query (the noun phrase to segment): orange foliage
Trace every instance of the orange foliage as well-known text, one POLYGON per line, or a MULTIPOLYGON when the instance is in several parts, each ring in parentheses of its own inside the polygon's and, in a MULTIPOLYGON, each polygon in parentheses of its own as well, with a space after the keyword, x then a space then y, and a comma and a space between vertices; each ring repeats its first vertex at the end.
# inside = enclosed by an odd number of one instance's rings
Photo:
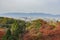
POLYGON ((42 20, 40 20, 42 25, 41 26, 39 30, 38 31, 38 32, 33 28, 34 29, 30 29, 27 33, 25 33, 23 38, 25 39, 23 40, 60 40, 60 22, 53 23, 57 25, 53 26, 55 25, 50 25, 49 23, 42 20), (41 35, 42 36, 36 34, 39 33, 40 31, 41 35))
POLYGON ((5 31, 3 28, 0 28, 0 40, 2 40, 3 35, 4 37, 5 31))
POLYGON ((48 25, 42 25, 41 29, 40 27, 40 32, 42 33, 44 38, 46 38, 43 40, 47 40, 48 37, 48 40, 50 39, 51 40, 60 40, 60 24, 59 23, 55 23, 58 24, 52 29, 50 29, 54 26, 48 25))

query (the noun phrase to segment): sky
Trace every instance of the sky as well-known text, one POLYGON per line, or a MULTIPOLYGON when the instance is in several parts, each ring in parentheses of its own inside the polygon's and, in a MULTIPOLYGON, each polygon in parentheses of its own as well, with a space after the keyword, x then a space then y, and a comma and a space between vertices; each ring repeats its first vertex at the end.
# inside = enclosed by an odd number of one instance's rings
POLYGON ((45 13, 54 14, 60 14, 60 0, 0 0, 0 13, 2 13, 9 12, 7 13, 12 12, 26 12, 24 13, 35 12, 45 13))

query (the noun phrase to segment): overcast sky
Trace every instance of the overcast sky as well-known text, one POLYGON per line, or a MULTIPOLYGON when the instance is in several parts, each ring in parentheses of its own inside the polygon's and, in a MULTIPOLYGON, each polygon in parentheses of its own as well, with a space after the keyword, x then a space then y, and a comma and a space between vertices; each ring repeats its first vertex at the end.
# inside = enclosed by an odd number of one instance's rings
POLYGON ((60 13, 60 0, 0 0, 0 13, 11 12, 38 12, 45 13, 58 14, 60 13))

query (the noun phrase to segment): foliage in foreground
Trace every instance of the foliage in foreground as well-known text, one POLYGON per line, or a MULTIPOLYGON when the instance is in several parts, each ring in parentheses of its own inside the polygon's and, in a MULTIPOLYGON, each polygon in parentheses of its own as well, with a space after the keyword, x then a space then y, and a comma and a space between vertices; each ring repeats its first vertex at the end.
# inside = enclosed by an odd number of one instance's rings
POLYGON ((10 18, 6 18, 2 17, 0 19, 0 24, 1 28, 8 28, 7 32, 6 33, 3 37, 2 40, 56 40, 60 40, 60 22, 59 22, 55 21, 57 22, 50 21, 48 22, 41 19, 34 20, 30 22, 26 22, 22 20, 18 20, 10 18), (2 24, 3 24, 3 25, 2 26, 2 24), (55 38, 56 38, 57 39, 55 39, 55 38))
POLYGON ((7 18, 1 17, 0 20, 0 24, 1 28, 7 28, 8 29, 6 33, 3 37, 2 40, 19 40, 19 36, 20 38, 20 40, 24 39, 22 38, 24 31, 25 33, 25 29, 26 25, 25 27, 25 21, 21 20, 17 20, 12 18, 7 18))

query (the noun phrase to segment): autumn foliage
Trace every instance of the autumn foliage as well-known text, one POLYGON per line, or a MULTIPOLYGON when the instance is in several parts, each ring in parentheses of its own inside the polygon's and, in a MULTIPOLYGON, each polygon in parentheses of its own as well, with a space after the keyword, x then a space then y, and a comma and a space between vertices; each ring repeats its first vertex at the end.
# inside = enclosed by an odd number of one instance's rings
POLYGON ((25 32, 24 39, 25 40, 60 40, 60 22, 47 22, 43 20, 39 19, 41 20, 37 19, 39 20, 34 20, 34 21, 30 27, 33 27, 30 29, 29 30, 26 34, 25 32), (37 25, 40 21, 40 24, 38 24, 42 26, 39 26, 41 27, 37 26, 38 28, 37 31, 35 27, 37 22, 37 25), (34 24, 35 24, 35 25, 34 26, 34 24))
POLYGON ((2 38, 5 34, 5 29, 4 28, 0 28, 0 40, 2 40, 2 38))
POLYGON ((53 21, 51 20, 51 21, 47 21, 43 19, 36 19, 36 20, 31 20, 31 22, 28 21, 28 22, 22 21, 23 20, 9 19, 9 18, 7 19, 7 18, 0 18, 0 26, 2 27, 0 28, 0 40, 2 40, 2 38, 5 35, 6 36, 6 35, 8 36, 9 35, 9 38, 7 40, 9 39, 9 40, 60 40, 60 22, 59 21, 53 21), (7 34, 6 33, 4 28, 8 28, 9 29, 9 31, 7 32, 7 34), (1 25, 1 24, 11 24, 11 25, 1 25), (12 33, 11 33, 12 30, 12 33), (10 31, 10 33, 9 32, 10 31), (10 28, 10 29, 9 29, 10 28), (9 33, 9 34, 8 33, 9 33), (6 35, 5 34, 6 34, 6 35), (8 34, 8 35, 7 34, 8 34), (10 35, 9 35, 10 34, 10 35))

